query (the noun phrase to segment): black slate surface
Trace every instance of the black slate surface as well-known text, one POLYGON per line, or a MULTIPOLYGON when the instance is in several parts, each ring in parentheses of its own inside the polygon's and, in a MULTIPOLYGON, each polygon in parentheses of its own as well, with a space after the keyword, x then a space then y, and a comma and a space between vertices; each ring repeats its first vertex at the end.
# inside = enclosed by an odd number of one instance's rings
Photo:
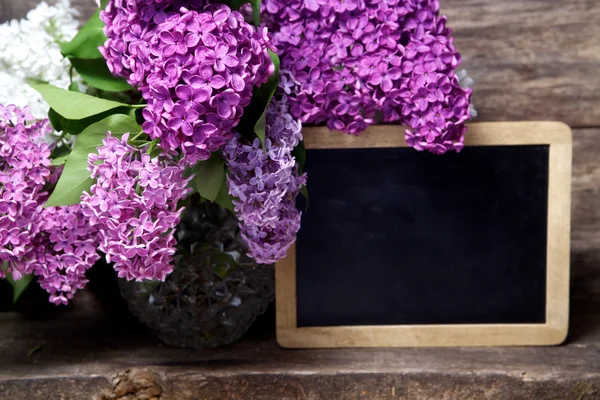
POLYGON ((308 151, 306 170, 309 174, 309 208, 304 215, 297 243, 297 314, 299 327, 316 326, 417 324, 545 323, 548 166, 549 146, 495 146, 466 148, 462 153, 437 156, 408 149, 333 149, 308 151))

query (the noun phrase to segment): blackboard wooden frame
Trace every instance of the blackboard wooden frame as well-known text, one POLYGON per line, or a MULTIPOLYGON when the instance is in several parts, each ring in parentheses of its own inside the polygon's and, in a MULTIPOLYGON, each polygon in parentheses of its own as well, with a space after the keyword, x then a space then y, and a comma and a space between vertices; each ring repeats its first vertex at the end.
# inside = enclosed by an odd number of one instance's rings
MULTIPOLYGON (((295 247, 291 248, 286 258, 276 265, 276 317, 277 341, 282 347, 289 348, 396 347, 483 346, 554 345, 562 343, 566 338, 568 328, 569 306, 571 174, 572 166, 572 133, 568 126, 559 122, 499 122, 470 124, 466 142, 466 146, 549 145, 548 227, 547 242, 546 319, 545 324, 410 325, 380 326, 298 327, 296 303, 296 258, 295 247)), ((402 126, 377 125, 371 127, 359 137, 332 132, 325 127, 303 128, 306 149, 359 148, 383 148, 406 147, 402 126)))

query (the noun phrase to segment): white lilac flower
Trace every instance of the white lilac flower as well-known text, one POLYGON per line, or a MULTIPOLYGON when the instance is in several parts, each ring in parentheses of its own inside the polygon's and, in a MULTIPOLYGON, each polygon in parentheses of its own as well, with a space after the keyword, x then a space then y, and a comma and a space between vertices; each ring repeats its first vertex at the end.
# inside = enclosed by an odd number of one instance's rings
POLYGON ((40 95, 26 84, 25 79, 29 78, 42 80, 66 90, 70 83, 69 73, 70 63, 61 54, 57 41, 70 41, 78 31, 78 11, 71 7, 69 0, 59 0, 55 6, 50 6, 45 2, 40 3, 36 8, 30 11, 24 19, 11 21, 0 25, 0 104, 14 104, 19 107, 29 106, 33 116, 38 119, 46 118, 49 107, 43 100, 40 95))

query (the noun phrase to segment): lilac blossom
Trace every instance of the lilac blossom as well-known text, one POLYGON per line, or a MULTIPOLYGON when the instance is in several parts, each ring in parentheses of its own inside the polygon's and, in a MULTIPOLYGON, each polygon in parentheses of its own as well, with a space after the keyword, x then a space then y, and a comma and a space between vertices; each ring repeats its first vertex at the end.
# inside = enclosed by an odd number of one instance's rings
POLYGON ((88 160, 88 168, 96 182, 88 192, 84 192, 81 198, 82 213, 89 219, 89 224, 98 230, 99 250, 106 254, 107 262, 112 262, 120 278, 131 280, 164 280, 172 271, 172 261, 175 250, 174 230, 180 219, 181 209, 178 208, 178 202, 189 194, 188 183, 191 178, 184 178, 184 167, 167 154, 152 159, 143 149, 136 149, 126 143, 130 134, 124 134, 120 140, 109 133, 98 150, 98 154, 90 154, 88 160))
POLYGON ((254 87, 266 82, 275 69, 267 50, 275 50, 264 28, 258 31, 243 19, 242 14, 223 5, 208 4, 204 1, 167 0, 160 2, 153 0, 112 0, 101 14, 108 39, 101 50, 112 73, 125 78, 140 90, 148 105, 144 113, 144 130, 153 139, 160 138, 162 147, 168 150, 180 150, 189 164, 209 158, 211 152, 218 150, 232 135, 232 130, 239 122, 245 107, 250 103, 254 87))
MULTIPOLYGON (((20 280, 23 274, 33 273, 33 265, 28 261, 30 255, 35 249, 35 237, 40 233, 42 206, 48 196, 44 186, 51 175, 50 164, 50 146, 43 141, 43 136, 52 131, 49 120, 31 122, 35 120, 29 112, 29 108, 20 109, 10 105, 5 107, 0 104, 0 263, 5 263, 7 272, 12 274, 13 279, 20 280)), ((0 268, 0 277, 4 277, 4 273, 0 268)))
POLYGON ((97 252, 98 240, 96 228, 90 226, 79 205, 55 207, 46 208, 42 212, 42 221, 40 225, 40 233, 36 240, 36 249, 32 255, 30 262, 34 265, 34 272, 41 287, 50 293, 50 301, 56 304, 67 304, 68 300, 72 299, 76 291, 83 288, 88 282, 85 276, 85 272, 92 267, 100 257, 97 252))
MULTIPOLYGON (((97 260, 95 228, 90 227, 78 206, 42 208, 49 194, 45 189, 50 189, 57 181, 63 168, 50 167, 50 147, 42 138, 52 129, 48 120, 34 121, 27 108, 22 110, 12 106, 0 107, 0 261, 6 265, 6 271, 16 280, 20 280, 24 274, 34 274, 40 284, 50 295, 50 301, 56 304, 66 304, 76 291, 86 285, 85 273, 97 260)), ((0 268, 0 277, 4 277, 4 273, 0 268)))
POLYGON ((274 43, 280 51, 282 76, 280 90, 289 96, 290 113, 307 125, 325 123, 330 129, 357 134, 375 122, 399 122, 408 126, 405 136, 409 144, 417 149, 439 153, 462 149, 466 128, 464 124, 470 117, 470 89, 461 87, 455 72, 461 61, 460 55, 454 47, 450 29, 446 27, 446 18, 439 15, 439 0, 344 0, 309 0, 305 1, 263 0, 262 7, 269 29, 274 32, 274 43))
POLYGON ((285 95, 280 102, 272 101, 267 110, 267 126, 264 150, 259 139, 250 142, 244 139, 238 134, 227 144, 225 151, 228 167, 227 183, 230 194, 234 197, 234 207, 239 220, 242 236, 248 245, 249 253, 258 263, 267 264, 275 263, 286 255, 288 248, 293 244, 300 226, 301 212, 296 209, 295 204, 296 198, 302 186, 306 185, 306 174, 299 174, 299 168, 291 152, 302 139, 300 122, 289 114, 285 95))

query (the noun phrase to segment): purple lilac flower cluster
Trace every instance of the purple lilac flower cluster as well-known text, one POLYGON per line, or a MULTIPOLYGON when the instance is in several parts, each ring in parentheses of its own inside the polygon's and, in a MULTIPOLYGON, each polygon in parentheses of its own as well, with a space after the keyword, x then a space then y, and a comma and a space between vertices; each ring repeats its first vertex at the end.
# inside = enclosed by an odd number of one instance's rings
POLYGON ((328 128, 357 134, 381 117, 386 122, 399 121, 409 126, 405 136, 411 147, 436 153, 462 149, 465 130, 464 122, 470 118, 469 106, 471 91, 460 87, 455 71, 461 60, 460 54, 454 48, 450 29, 446 25, 446 18, 439 15, 439 0, 291 0, 264 0, 262 4, 268 20, 267 24, 274 32, 274 41, 282 56, 282 71, 281 88, 289 97, 291 114, 303 122, 316 124, 326 122, 328 128))
POLYGON ((184 178, 184 166, 175 162, 168 154, 153 159, 142 149, 135 149, 127 143, 130 134, 124 134, 120 140, 112 136, 109 132, 97 154, 90 154, 88 160, 88 168, 96 182, 90 189, 90 193, 84 192, 81 198, 82 211, 89 220, 90 225, 97 228, 99 239, 99 249, 106 254, 107 262, 113 262, 119 277, 138 281, 156 279, 164 281, 167 275, 172 272, 172 259, 175 249, 174 230, 180 219, 181 209, 178 209, 178 202, 189 194, 188 183, 191 178, 184 178))
POLYGON ((306 174, 300 175, 292 151, 302 139, 300 121, 292 117, 288 111, 286 95, 280 102, 272 101, 267 110, 267 121, 265 149, 262 148, 260 140, 256 139, 251 143, 236 135, 227 145, 225 150, 228 166, 227 184, 230 194, 235 198, 233 202, 240 224, 242 235, 249 247, 249 255, 259 263, 266 264, 274 263, 285 256, 287 251, 295 239, 300 226, 301 212, 295 208, 296 198, 302 186, 306 185, 306 174))
MULTIPOLYGON (((59 304, 66 304, 76 291, 86 284, 85 271, 91 267, 99 257, 96 251, 96 230, 89 227, 78 206, 41 208, 49 196, 45 189, 56 183, 62 169, 50 167, 50 156, 51 148, 42 138, 52 129, 48 120, 29 122, 35 120, 27 108, 22 110, 12 106, 0 106, 0 261, 6 264, 6 271, 11 274, 13 279, 20 280, 24 274, 35 274, 41 286, 50 293, 50 301, 59 304)), ((0 268, 0 277, 4 277, 4 273, 0 268)))
POLYGON ((100 257, 97 252, 97 232, 95 228, 90 226, 79 205, 56 207, 47 208, 42 211, 42 221, 40 225, 41 234, 38 238, 34 259, 36 260, 34 272, 41 287, 50 293, 50 301, 56 304, 67 304, 77 290, 82 289, 88 282, 85 276, 85 272, 94 265, 100 257))
POLYGON ((268 53, 269 48, 274 50, 265 28, 257 32, 253 26, 247 23, 239 12, 232 11, 225 5, 204 5, 202 1, 169 0, 161 2, 154 0, 114 0, 101 14, 108 40, 101 50, 112 73, 124 77, 140 90, 148 105, 143 114, 145 121, 143 128, 153 139, 160 138, 162 148, 180 150, 189 164, 209 158, 210 153, 222 147, 231 136, 232 128, 239 123, 244 108, 250 103, 254 87, 265 82, 274 71, 274 66, 268 53))
MULTIPOLYGON (((40 229, 42 205, 47 197, 44 187, 51 174, 50 167, 50 146, 42 141, 42 137, 52 130, 48 120, 34 122, 28 108, 22 110, 11 105, 5 107, 0 104, 0 263, 6 262, 7 270, 15 280, 21 279, 22 275, 33 273, 33 267, 29 260, 29 256, 35 249, 34 240, 40 229)), ((0 278, 5 276, 0 268, 0 278)))

